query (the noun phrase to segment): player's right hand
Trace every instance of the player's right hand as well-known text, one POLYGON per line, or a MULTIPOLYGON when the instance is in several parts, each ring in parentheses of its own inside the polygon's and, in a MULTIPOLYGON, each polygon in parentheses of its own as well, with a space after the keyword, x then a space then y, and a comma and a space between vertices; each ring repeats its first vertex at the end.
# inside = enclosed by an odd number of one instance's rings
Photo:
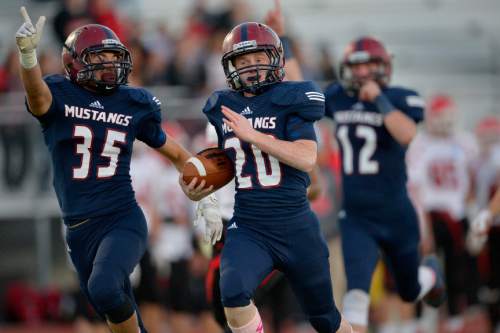
POLYGON ((267 25, 277 33, 280 37, 284 36, 286 32, 285 29, 285 24, 283 14, 282 15, 280 0, 275 0, 274 3, 274 8, 268 11, 265 17, 264 23, 267 25))
POLYGON ((20 9, 21 15, 25 21, 18 30, 16 34, 16 43, 18 48, 21 53, 29 53, 35 50, 40 40, 45 22, 47 17, 41 15, 34 27, 24 5, 20 9))

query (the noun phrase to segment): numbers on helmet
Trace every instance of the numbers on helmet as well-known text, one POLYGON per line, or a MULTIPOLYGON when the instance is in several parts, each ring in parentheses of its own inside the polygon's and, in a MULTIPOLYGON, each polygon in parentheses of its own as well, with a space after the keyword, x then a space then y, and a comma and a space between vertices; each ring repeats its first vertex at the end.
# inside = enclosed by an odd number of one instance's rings
MULTIPOLYGON (((276 158, 261 151, 258 147, 251 145, 251 152, 248 156, 249 160, 255 164, 256 168, 256 179, 261 188, 268 188, 276 186, 280 184, 282 176, 281 168, 279 162, 276 158)), ((240 139, 236 137, 228 138, 224 143, 224 148, 226 149, 231 148, 235 150, 235 167, 237 183, 236 187, 239 189, 246 189, 253 188, 255 184, 253 184, 251 174, 243 174, 243 168, 247 161, 247 154, 242 147, 242 143, 240 139)))

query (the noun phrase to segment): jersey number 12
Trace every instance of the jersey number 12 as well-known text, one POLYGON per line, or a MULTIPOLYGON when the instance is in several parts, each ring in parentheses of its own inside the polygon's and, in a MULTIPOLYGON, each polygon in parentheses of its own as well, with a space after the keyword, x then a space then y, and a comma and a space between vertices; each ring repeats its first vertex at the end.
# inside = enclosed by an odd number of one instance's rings
MULTIPOLYGON (((376 149, 377 137, 375 130, 371 127, 362 125, 355 126, 355 135, 357 138, 364 139, 364 143, 359 152, 358 163, 358 168, 359 174, 376 174, 379 170, 379 165, 378 161, 372 160, 373 155, 376 149)), ((343 167, 345 174, 350 175, 354 172, 354 163, 353 148, 349 138, 348 128, 345 124, 338 128, 337 135, 342 146, 343 155, 342 156, 343 167)))

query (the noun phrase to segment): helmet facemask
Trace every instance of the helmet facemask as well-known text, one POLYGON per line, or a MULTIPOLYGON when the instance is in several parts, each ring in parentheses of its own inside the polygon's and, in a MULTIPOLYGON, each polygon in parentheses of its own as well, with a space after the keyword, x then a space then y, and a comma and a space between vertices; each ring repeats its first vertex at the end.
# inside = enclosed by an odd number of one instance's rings
POLYGON ((389 84, 390 78, 388 74, 390 71, 390 69, 386 63, 380 59, 371 57, 368 57, 367 60, 361 61, 351 61, 342 63, 340 68, 340 72, 341 84, 346 90, 350 92, 357 93, 361 88, 366 81, 372 80, 378 83, 381 87, 385 87, 389 84), (356 65, 359 64, 374 64, 376 65, 374 69, 372 69, 368 75, 364 77, 358 77, 353 73, 352 66, 356 65))
POLYGON ((226 75, 226 79, 231 88, 237 91, 252 93, 256 95, 262 93, 268 86, 283 80, 284 74, 284 70, 282 62, 282 56, 275 46, 271 45, 272 46, 263 46, 237 52, 231 52, 225 55, 222 60, 222 64, 226 75), (259 52, 261 51, 265 52, 269 60, 269 64, 255 64, 243 67, 237 69, 234 63, 237 56, 252 53, 259 52), (245 74, 250 72, 255 72, 255 79, 252 83, 248 83, 248 80, 242 78, 245 74), (262 81, 261 77, 262 72, 266 72, 262 81))
POLYGON ((78 71, 76 78, 76 82, 102 93, 108 93, 113 91, 120 85, 127 84, 128 78, 132 68, 132 63, 130 53, 124 46, 119 45, 115 45, 112 47, 103 47, 101 46, 91 47, 83 51, 81 55, 80 62, 84 65, 82 69, 78 71), (100 54, 105 52, 110 52, 117 55, 117 60, 107 61, 100 54), (99 57, 101 61, 96 63, 92 62, 91 58, 99 57), (98 71, 100 71, 100 79, 97 78, 98 71))

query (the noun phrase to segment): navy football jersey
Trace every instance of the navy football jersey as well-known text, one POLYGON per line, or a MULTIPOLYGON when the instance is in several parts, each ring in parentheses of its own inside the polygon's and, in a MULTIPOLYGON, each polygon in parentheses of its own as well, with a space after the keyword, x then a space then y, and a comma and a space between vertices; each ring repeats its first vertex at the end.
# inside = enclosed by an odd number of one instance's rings
MULTIPOLYGON (((398 143, 387 130, 384 124, 382 115, 373 103, 360 101, 356 96, 348 95, 339 83, 328 86, 325 92, 326 105, 325 110, 326 116, 331 117, 336 125, 336 137, 341 150, 342 160, 343 206, 347 209, 358 209, 379 207, 391 203, 391 199, 395 199, 401 195, 406 195, 406 175, 405 156, 406 148, 398 143)), ((424 119, 424 100, 414 91, 398 87, 383 88, 383 92, 397 109, 401 111, 418 123, 424 119)))
POLYGON ((37 118, 41 124, 46 144, 50 152, 54 171, 54 186, 64 219, 84 219, 108 214, 136 204, 129 171, 133 142, 136 138, 155 148, 160 147, 166 142, 166 136, 161 127, 160 101, 144 89, 125 86, 121 86, 113 93, 109 95, 96 94, 77 85, 61 75, 52 75, 44 78, 53 96, 52 105, 47 113, 37 118))
POLYGON ((219 147, 225 149, 234 163, 236 172, 235 184, 236 190, 234 216, 241 219, 265 220, 271 218, 275 220, 285 219, 302 214, 309 211, 309 204, 306 197, 306 190, 310 182, 307 173, 281 163, 275 158, 263 152, 255 146, 237 138, 229 127, 223 123, 222 105, 226 106, 247 118, 255 129, 280 140, 293 141, 300 139, 316 140, 313 123, 324 115, 324 95, 310 82, 282 82, 271 85, 263 94, 251 97, 245 97, 240 93, 229 90, 223 90, 214 92, 207 102, 203 110, 210 122, 216 129, 219 147))

